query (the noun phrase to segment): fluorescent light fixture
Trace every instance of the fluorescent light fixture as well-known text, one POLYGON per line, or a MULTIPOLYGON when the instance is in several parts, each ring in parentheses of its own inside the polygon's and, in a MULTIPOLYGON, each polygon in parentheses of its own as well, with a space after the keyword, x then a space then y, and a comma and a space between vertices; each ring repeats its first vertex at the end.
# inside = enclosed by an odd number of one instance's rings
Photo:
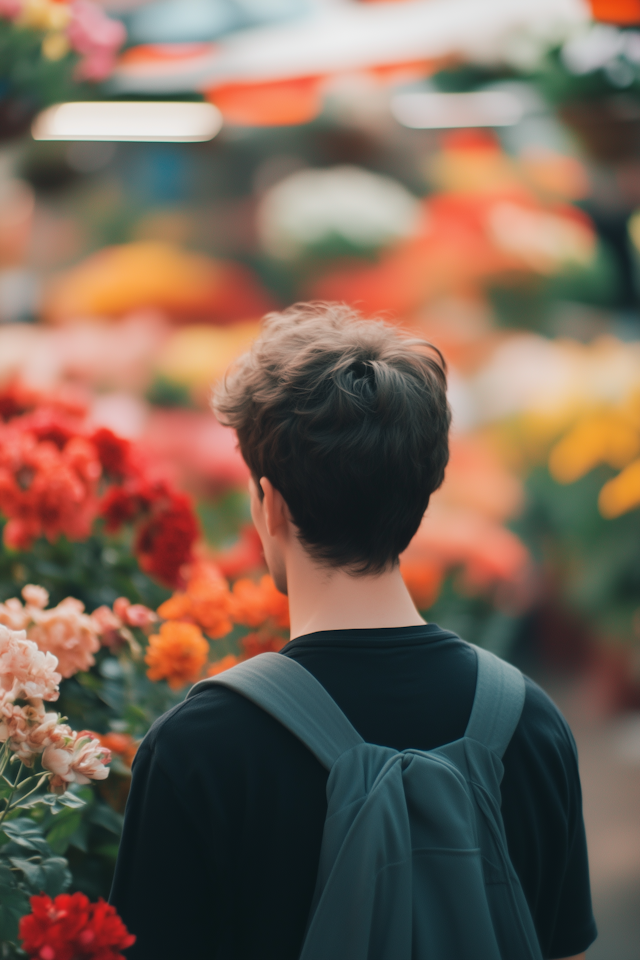
POLYGON ((461 128, 478 127, 497 127, 514 125, 522 118, 524 111, 522 103, 514 94, 503 91, 478 91, 465 93, 415 92, 400 93, 392 98, 391 109, 393 116, 405 127, 417 129, 461 128))
POLYGON ((158 141, 189 142, 210 140, 218 133, 222 125, 222 115, 214 105, 200 102, 116 101, 64 102, 48 108, 37 116, 32 126, 32 136, 36 140, 123 141, 158 141))

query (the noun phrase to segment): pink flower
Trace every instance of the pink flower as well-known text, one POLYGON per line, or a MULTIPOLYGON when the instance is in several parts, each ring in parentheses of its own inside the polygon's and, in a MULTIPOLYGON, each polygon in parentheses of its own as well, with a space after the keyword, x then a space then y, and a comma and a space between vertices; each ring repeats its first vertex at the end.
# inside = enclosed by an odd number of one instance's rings
POLYGON ((75 746, 71 767, 78 783, 86 783, 90 780, 99 780, 106 779, 110 773, 107 765, 111 760, 111 751, 107 748, 96 738, 86 731, 82 731, 78 736, 75 746))
POLYGON ((55 736, 60 716, 55 712, 45 713, 42 699, 29 701, 22 707, 5 698, 0 704, 0 742, 8 742, 9 748, 28 766, 32 765, 34 756, 42 752, 44 748, 50 744, 55 736))
POLYGON ((114 613, 126 626, 144 628, 149 626, 157 621, 157 616, 152 610, 141 604, 131 604, 129 600, 124 597, 120 597, 115 601, 113 607, 114 613))
POLYGON ((101 81, 105 79, 115 67, 117 52, 126 39, 126 30, 121 22, 108 18, 98 5, 86 0, 76 0, 71 5, 72 19, 67 31, 67 35, 73 49, 84 57, 77 68, 77 78, 81 80, 101 81))
POLYGON ((26 629, 30 619, 28 612, 27 612, 18 598, 11 598, 0 604, 0 623, 12 630, 20 631, 26 629))
POLYGON ((36 643, 40 650, 51 652, 57 657, 60 673, 67 678, 80 671, 87 671, 95 662, 93 655, 100 647, 96 625, 93 619, 83 612, 85 607, 78 599, 68 597, 57 606, 48 610, 30 609, 33 623, 28 630, 29 637, 36 643))
POLYGON ((116 616, 109 606, 103 605, 94 610, 91 616, 95 631, 99 635, 104 646, 111 647, 117 644, 120 640, 119 631, 123 625, 119 617, 116 616))
POLYGON ((49 602, 49 594, 47 590, 41 586, 32 584, 27 584, 22 590, 22 595, 27 605, 41 609, 46 608, 49 602))
POLYGON ((62 678, 56 668, 58 664, 57 658, 50 652, 42 652, 33 641, 25 639, 24 631, 12 631, 0 623, 0 689, 10 693, 12 698, 55 700, 59 695, 58 686, 62 678))
POLYGON ((110 774, 107 765, 111 759, 111 753, 96 738, 85 732, 76 734, 68 728, 70 736, 62 737, 58 743, 52 743, 45 748, 42 757, 42 766, 66 783, 74 782, 85 785, 92 780, 103 780, 110 774))
POLYGON ((22 4, 21 0, 0 0, 0 17, 12 20, 17 18, 22 11, 22 4))

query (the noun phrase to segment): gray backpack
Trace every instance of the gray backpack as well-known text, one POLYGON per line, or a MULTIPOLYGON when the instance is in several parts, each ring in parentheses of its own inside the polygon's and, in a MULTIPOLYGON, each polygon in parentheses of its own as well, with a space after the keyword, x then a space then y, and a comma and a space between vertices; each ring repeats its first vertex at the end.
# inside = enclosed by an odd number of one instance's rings
POLYGON ((500 808, 501 758, 519 720, 525 696, 523 676, 516 669, 477 647, 478 675, 472 712, 464 738, 429 751, 401 750, 365 743, 321 684, 293 658, 267 652, 202 683, 216 683, 235 690, 265 710, 297 736, 329 771, 327 786, 328 805, 317 880, 300 960, 543 960, 529 908, 509 858, 500 808))

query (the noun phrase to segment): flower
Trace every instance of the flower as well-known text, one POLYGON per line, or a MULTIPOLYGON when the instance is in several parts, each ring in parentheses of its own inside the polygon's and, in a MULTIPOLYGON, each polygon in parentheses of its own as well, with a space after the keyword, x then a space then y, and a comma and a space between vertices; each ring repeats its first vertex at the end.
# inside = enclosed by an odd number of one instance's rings
POLYGON ((107 428, 103 427, 98 429, 91 435, 90 439, 96 450, 104 472, 111 476, 124 476, 129 469, 130 441, 119 437, 107 428))
POLYGON ((154 511, 149 519, 139 530, 134 549, 141 567, 147 573, 155 576, 164 583, 175 586, 179 583, 181 576, 181 568, 191 560, 193 544, 197 538, 199 530, 189 497, 185 494, 173 492, 167 503, 154 511))
POLYGON ((118 597, 114 603, 113 608, 114 614, 126 625, 130 627, 137 627, 143 629, 156 622, 158 618, 155 612, 141 604, 132 604, 126 597, 118 597))
POLYGON ((620 474, 608 481, 602 488, 599 495, 598 504, 601 513, 605 518, 610 519, 617 517, 635 508, 640 507, 640 459, 636 459, 625 467, 620 474))
POLYGON ((94 735, 87 731, 76 733, 65 725, 59 725, 56 731, 57 735, 44 749, 42 756, 42 766, 63 781, 87 784, 92 780, 105 780, 109 773, 107 766, 111 759, 111 752, 94 735))
POLYGON ((61 450, 54 439, 40 439, 33 433, 11 423, 0 428, 0 509, 8 519, 3 536, 7 546, 17 549, 28 549, 37 537, 43 535, 53 542, 63 533, 70 539, 83 539, 88 536, 98 509, 96 490, 101 468, 93 447, 82 437, 76 436, 66 440, 61 450))
POLYGON ((0 17, 8 19, 16 19, 20 14, 22 10, 22 0, 0 0, 0 17))
POLYGON ((228 654, 209 666, 206 673, 207 677, 215 676, 240 663, 240 659, 232 654, 228 654))
POLYGON ((92 734, 99 740, 102 745, 110 751, 111 755, 119 757, 127 767, 131 767, 134 758, 140 743, 128 734, 114 732, 110 732, 105 734, 92 734))
POLYGON ((197 623, 211 638, 219 638, 229 633, 233 626, 230 618, 231 596, 227 582, 220 574, 216 567, 203 563, 196 566, 188 580, 186 593, 179 592, 159 606, 158 613, 165 620, 183 620, 197 623))
POLYGON ((49 599, 49 594, 47 590, 41 586, 32 584, 27 584, 22 590, 22 595, 27 605, 40 609, 44 609, 48 605, 49 599))
POLYGON ((0 623, 12 630, 25 630, 30 619, 28 611, 17 598, 10 598, 4 603, 0 603, 0 623))
POLYGON ((46 610, 30 607, 33 623, 28 629, 28 635, 37 645, 40 650, 52 653, 57 657, 60 673, 67 678, 80 671, 85 671, 96 662, 92 655, 100 649, 100 643, 95 621, 84 612, 84 603, 69 596, 56 607, 46 610))
POLYGON ((135 936, 129 933, 113 906, 100 899, 95 903, 91 903, 85 894, 78 892, 73 894, 61 894, 53 899, 46 895, 34 896, 30 898, 32 912, 20 920, 19 934, 22 941, 22 947, 29 958, 40 960, 124 960, 122 952, 135 943, 135 936))
POLYGON ((435 601, 439 593, 443 578, 443 565, 423 557, 420 561, 403 561, 400 568, 404 582, 418 610, 427 610, 435 601))
POLYGON ((198 626, 188 622, 168 621, 161 625, 159 634, 151 635, 145 661, 148 666, 147 676, 154 681, 166 679, 171 689, 178 689, 188 683, 192 683, 198 680, 209 655, 209 646, 198 626))
POLYGON ((266 652, 277 652, 283 648, 287 642, 286 639, 276 634, 255 632, 246 635, 241 642, 245 656, 245 660, 266 652))
POLYGON ((265 574, 258 584, 249 579, 237 580, 233 587, 231 611, 233 619, 238 623, 251 627, 259 627, 271 619, 276 627, 284 628, 289 626, 289 610, 287 597, 278 591, 271 577, 265 574))
POLYGON ((108 18, 98 5, 86 0, 76 0, 71 5, 72 18, 67 31, 68 38, 74 50, 83 56, 75 75, 78 80, 101 81, 107 78, 115 67, 117 51, 126 39, 126 31, 122 22, 108 18))
POLYGON ((61 675, 56 669, 58 665, 57 658, 50 652, 40 651, 35 643, 26 639, 25 631, 12 631, 0 623, 0 691, 5 691, 14 699, 22 698, 27 699, 31 698, 47 700, 56 700, 59 695, 58 686, 62 679, 61 675))
POLYGON ((108 532, 115 532, 123 524, 142 519, 134 546, 134 551, 143 570, 171 586, 177 586, 181 578, 181 568, 191 560, 193 546, 200 530, 188 495, 175 491, 168 482, 162 479, 155 479, 140 474, 127 479, 120 487, 114 486, 107 491, 100 508, 108 532))

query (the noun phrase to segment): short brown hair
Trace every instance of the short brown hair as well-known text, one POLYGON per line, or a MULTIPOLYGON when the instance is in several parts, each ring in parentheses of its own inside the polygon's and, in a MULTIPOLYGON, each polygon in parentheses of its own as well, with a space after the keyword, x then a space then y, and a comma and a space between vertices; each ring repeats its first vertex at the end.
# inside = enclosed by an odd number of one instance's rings
POLYGON ((377 573, 395 563, 418 529, 432 493, 441 485, 448 458, 449 408, 446 397, 446 364, 440 352, 426 341, 406 338, 395 327, 380 320, 365 320, 345 305, 326 303, 299 304, 265 318, 262 334, 231 369, 215 393, 213 407, 219 421, 236 429, 240 450, 256 481, 265 476, 284 497, 301 539, 313 557, 332 566, 346 566, 356 573, 377 573))

